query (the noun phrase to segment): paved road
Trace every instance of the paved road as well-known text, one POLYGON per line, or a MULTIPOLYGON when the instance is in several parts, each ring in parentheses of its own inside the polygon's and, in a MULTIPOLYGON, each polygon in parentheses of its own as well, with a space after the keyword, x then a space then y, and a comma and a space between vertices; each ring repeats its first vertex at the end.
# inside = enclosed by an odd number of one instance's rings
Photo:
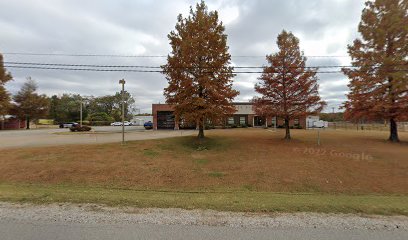
POLYGON ((355 240, 382 240, 387 239, 404 240, 408 239, 408 232, 402 232, 382 230, 350 230, 289 228, 284 229, 268 228, 240 228, 209 226, 164 225, 152 224, 87 224, 52 222, 40 222, 36 221, 30 222, 0 222, 0 231, 2 240, 42 240, 47 239, 64 240, 87 239, 85 240, 124 239, 196 239, 223 239, 227 240, 252 239, 280 239, 284 240, 295 239, 309 240, 326 239, 335 240, 340 239, 355 240))
MULTIPOLYGON (((87 144, 98 143, 121 142, 121 127, 105 126, 107 127, 94 127, 91 133, 70 134, 68 129, 42 129, 20 130, 6 130, 0 131, 0 149, 5 148, 34 147, 32 146, 51 146, 73 144, 87 144)), ((154 139, 172 137, 189 135, 195 132, 191 130, 181 131, 161 131, 146 130, 142 127, 138 126, 128 126, 124 128, 126 133, 125 138, 127 140, 137 140, 154 139)))
POLYGON ((209 210, 157 209, 158 208, 143 209, 128 207, 117 208, 94 204, 55 204, 45 205, 15 204, 0 202, 0 240, 40 240, 47 239, 66 240, 84 239, 88 240, 121 239, 231 239, 280 239, 284 240, 293 239, 311 240, 322 239, 345 239, 374 240, 387 239, 404 240, 408 239, 408 216, 361 216, 349 214, 290 213, 274 213, 270 214, 221 212, 209 210))

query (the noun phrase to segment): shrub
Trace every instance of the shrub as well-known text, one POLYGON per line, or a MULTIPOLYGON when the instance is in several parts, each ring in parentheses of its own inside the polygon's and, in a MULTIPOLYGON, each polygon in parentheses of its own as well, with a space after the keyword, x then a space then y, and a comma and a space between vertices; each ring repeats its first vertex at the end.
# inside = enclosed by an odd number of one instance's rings
POLYGON ((237 128, 237 125, 233 124, 229 126, 231 126, 231 128, 237 128))
POLYGON ((94 113, 87 117, 89 118, 87 119, 92 125, 97 126, 109 125, 110 123, 114 121, 114 118, 107 114, 108 113, 102 112, 96 112, 98 113, 94 113))
POLYGON ((81 132, 90 131, 92 128, 88 126, 82 126, 82 127, 79 125, 75 125, 77 126, 72 126, 70 129, 70 131, 75 132, 81 132))
POLYGON ((206 124, 205 126, 205 130, 215 129, 216 128, 212 125, 206 124))

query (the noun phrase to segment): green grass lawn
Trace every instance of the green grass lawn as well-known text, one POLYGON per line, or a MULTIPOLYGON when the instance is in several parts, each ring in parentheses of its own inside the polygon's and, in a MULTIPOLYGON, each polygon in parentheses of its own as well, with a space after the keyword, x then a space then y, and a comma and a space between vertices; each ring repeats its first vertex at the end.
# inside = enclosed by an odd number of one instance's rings
POLYGON ((92 203, 105 204, 109 206, 157 207, 157 208, 210 209, 226 211, 267 212, 308 212, 341 213, 377 214, 388 215, 408 215, 408 196, 388 195, 352 195, 308 193, 282 193, 247 191, 190 192, 186 191, 144 190, 88 187, 84 187, 61 185, 54 185, 48 186, 44 185, 8 184, 0 184, 0 201, 21 202, 29 202, 39 204, 59 202, 84 203, 92 203))
POLYGON ((402 144, 392 144, 385 141, 388 133, 380 132, 363 133, 355 131, 321 131, 322 146, 316 146, 316 131, 293 130, 292 135, 294 139, 290 142, 282 140, 283 131, 272 132, 262 129, 225 130, 207 131, 207 139, 199 143, 193 136, 128 142, 123 146, 117 143, 50 147, 38 147, 15 149, 4 149, 0 154, 0 201, 47 203, 55 202, 98 203, 112 205, 129 205, 139 207, 177 207, 189 209, 198 208, 234 211, 273 212, 292 212, 301 211, 374 214, 397 214, 408 215, 408 162, 407 133, 401 133, 402 144))

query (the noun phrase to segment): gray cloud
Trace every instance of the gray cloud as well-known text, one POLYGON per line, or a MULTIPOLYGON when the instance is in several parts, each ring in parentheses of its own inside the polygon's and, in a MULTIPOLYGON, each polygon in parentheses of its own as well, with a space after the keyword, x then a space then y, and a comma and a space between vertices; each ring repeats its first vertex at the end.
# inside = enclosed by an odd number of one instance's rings
MULTIPOLYGON (((181 12, 185 17, 191 5, 196 3, 191 0, 170 1, 90 0, 86 1, 72 0, 43 1, 37 0, 0 1, 0 52, 90 53, 97 54, 152 55, 166 55, 170 50, 167 35, 175 26, 177 15, 181 12)), ((210 10, 218 10, 221 19, 225 24, 233 63, 238 66, 260 66, 266 64, 264 56, 276 51, 276 36, 284 29, 291 31, 300 38, 300 44, 306 55, 347 55, 347 46, 357 35, 357 27, 363 5, 362 1, 346 0, 320 0, 308 1, 290 0, 286 1, 248 0, 229 0, 217 1, 208 1, 210 10), (250 55, 259 57, 234 57, 240 55, 250 55)), ((168 81, 160 73, 98 72, 21 69, 10 68, 15 80, 7 85, 9 92, 16 93, 28 75, 39 83, 39 91, 46 94, 79 93, 85 95, 101 95, 112 94, 120 90, 118 80, 124 77, 127 81, 126 89, 136 98, 137 104, 145 113, 151 111, 151 103, 164 102, 162 92, 168 81)), ((5 55, 5 61, 112 65, 150 65, 157 66, 165 63, 165 58, 135 58, 89 57, 35 56, 5 55)), ((345 100, 344 93, 347 89, 347 79, 341 74, 319 74, 320 90, 322 97, 329 102, 329 109, 345 100)), ((252 88, 260 74, 238 74, 235 79, 234 87, 242 93, 236 100, 246 101, 256 94, 252 88)), ((308 58, 308 66, 349 64, 347 58, 308 58)))

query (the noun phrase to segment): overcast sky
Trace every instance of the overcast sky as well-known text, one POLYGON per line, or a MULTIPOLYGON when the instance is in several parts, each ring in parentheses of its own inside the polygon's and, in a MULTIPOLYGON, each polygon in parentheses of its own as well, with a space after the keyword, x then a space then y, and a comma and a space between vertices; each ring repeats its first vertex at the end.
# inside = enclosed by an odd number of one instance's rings
MULTIPOLYGON (((167 55, 170 50, 167 34, 174 29, 178 13, 186 17, 190 6, 198 1, 184 0, 80 0, 0 0, 0 53, 43 53, 88 54, 143 55, 167 55)), ((217 10, 226 28, 232 61, 235 66, 261 66, 266 64, 265 55, 277 51, 276 41, 277 35, 284 29, 291 31, 300 39, 300 46, 306 56, 347 56, 347 46, 358 36, 357 28, 365 1, 355 0, 220 0, 206 1, 210 10, 217 10), (238 56, 256 56, 243 58, 238 56)), ((15 80, 5 85, 10 92, 16 93, 29 75, 39 83, 39 92, 49 95, 67 93, 74 93, 97 96, 111 94, 121 90, 117 80, 123 78, 127 79, 126 88, 133 96, 142 112, 151 112, 151 103, 164 102, 163 89, 168 83, 161 73, 101 72, 69 71, 8 68, 15 80)), ((25 62, 114 65, 147 65, 158 66, 165 63, 166 58, 101 57, 33 56, 4 54, 5 62, 25 62)), ((320 94, 329 105, 325 111, 332 111, 332 107, 337 108, 345 99, 348 80, 343 74, 319 74, 320 94)), ((234 80, 234 87, 241 92, 235 101, 247 101, 255 95, 253 84, 257 82, 258 74, 238 74, 234 80)), ((308 66, 348 65, 350 61, 348 57, 308 57, 308 66)), ((320 69, 324 71, 339 69, 320 69)))

